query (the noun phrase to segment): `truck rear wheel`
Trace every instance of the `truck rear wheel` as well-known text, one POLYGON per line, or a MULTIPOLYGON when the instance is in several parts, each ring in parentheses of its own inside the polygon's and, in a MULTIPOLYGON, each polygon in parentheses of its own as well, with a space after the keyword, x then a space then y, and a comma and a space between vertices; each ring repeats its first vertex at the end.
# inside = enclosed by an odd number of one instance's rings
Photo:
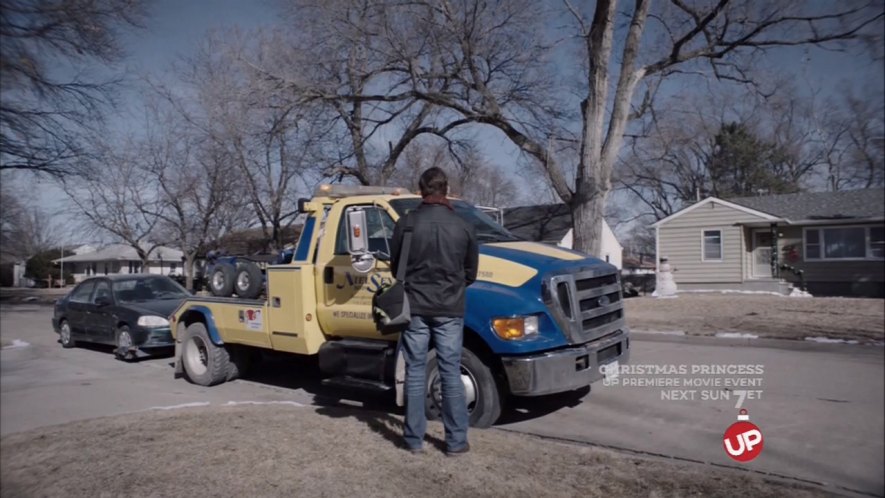
POLYGON ((257 264, 249 261, 238 264, 236 272, 234 290, 239 297, 245 299, 253 299, 258 297, 261 292, 264 278, 261 270, 257 264))
MULTIPOLYGON (((487 428, 492 426, 498 419, 502 411, 501 394, 494 376, 492 369, 470 350, 465 348, 462 353, 461 370, 461 379, 464 384, 470 427, 487 428)), ((442 410, 441 382, 435 353, 431 353, 428 358, 426 379, 427 385, 426 412, 429 419, 440 419, 442 410)))
POLYGON ((209 277, 209 287, 212 294, 219 297, 229 297, 233 291, 236 274, 235 268, 231 265, 222 263, 217 265, 213 270, 209 277))
POLYGON ((209 336, 205 325, 199 321, 187 326, 183 339, 182 360, 185 373, 190 381, 201 386, 213 386, 226 381, 228 377, 230 360, 228 352, 224 347, 213 344, 209 336))

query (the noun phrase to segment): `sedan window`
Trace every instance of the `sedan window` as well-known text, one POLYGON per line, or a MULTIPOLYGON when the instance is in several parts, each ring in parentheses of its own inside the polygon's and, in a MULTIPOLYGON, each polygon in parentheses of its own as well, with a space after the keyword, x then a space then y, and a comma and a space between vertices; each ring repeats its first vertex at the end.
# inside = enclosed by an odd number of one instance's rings
POLYGON ((111 301, 111 295, 110 284, 106 280, 102 280, 97 282, 92 300, 92 304, 98 304, 98 299, 104 299, 107 301, 111 301))
POLYGON ((164 299, 179 299, 190 296, 185 289, 170 279, 165 277, 150 277, 148 278, 136 278, 116 281, 114 284, 114 294, 118 302, 123 303, 141 302, 146 301, 164 299))
POLYGON ((95 285, 95 280, 91 280, 82 283, 75 289, 71 293, 69 299, 70 302, 84 303, 88 303, 90 302, 89 298, 95 285))

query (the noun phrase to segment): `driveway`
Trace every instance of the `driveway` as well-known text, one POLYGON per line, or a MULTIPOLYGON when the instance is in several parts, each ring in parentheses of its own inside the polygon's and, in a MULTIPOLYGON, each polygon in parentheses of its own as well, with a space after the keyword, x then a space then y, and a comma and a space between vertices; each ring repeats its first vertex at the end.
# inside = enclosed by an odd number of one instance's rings
MULTIPOLYGON (((712 338, 672 338, 636 335, 632 343, 631 366, 623 368, 617 385, 597 385, 589 396, 564 407, 562 397, 517 400, 497 428, 603 446, 625 451, 741 468, 826 485, 829 489, 885 495, 883 450, 885 402, 885 354, 881 347, 791 343, 784 341, 741 341, 712 338), (731 461, 723 450, 722 437, 727 427, 736 421, 738 399, 765 436, 762 455, 746 465, 731 461)), ((173 377, 169 357, 128 364, 116 361, 106 348, 62 350, 50 325, 51 308, 39 306, 5 306, 0 309, 0 336, 5 344, 18 340, 29 345, 0 351, 0 434, 5 435, 39 427, 101 416, 137 412, 152 408, 261 402, 310 405, 345 404, 395 410, 389 401, 328 389, 320 385, 310 362, 273 361, 251 378, 206 389, 173 377)))

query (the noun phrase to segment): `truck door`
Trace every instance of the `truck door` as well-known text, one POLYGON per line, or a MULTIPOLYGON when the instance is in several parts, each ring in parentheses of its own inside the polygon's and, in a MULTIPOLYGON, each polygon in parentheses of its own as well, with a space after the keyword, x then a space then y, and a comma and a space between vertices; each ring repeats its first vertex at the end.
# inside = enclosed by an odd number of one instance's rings
MULTIPOLYGON (((383 283, 391 281, 389 261, 389 243, 392 238, 395 222, 383 206, 375 205, 358 206, 366 210, 367 232, 370 250, 374 252, 377 261, 374 269, 364 274, 354 271, 347 249, 347 236, 345 224, 344 207, 335 206, 330 220, 337 220, 337 226, 325 226, 326 233, 335 235, 335 244, 323 244, 317 259, 317 271, 321 273, 318 282, 318 300, 317 313, 326 334, 348 337, 383 338, 377 331, 371 315, 371 301, 374 293, 383 283)), ((352 205, 348 209, 357 207, 352 205)), ((396 338, 385 337, 392 340, 396 338)))

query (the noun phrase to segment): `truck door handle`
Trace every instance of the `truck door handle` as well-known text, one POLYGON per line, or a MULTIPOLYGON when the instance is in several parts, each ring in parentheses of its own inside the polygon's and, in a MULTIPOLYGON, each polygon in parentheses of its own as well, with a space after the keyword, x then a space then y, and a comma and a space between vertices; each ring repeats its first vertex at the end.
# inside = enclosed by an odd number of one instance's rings
POLYGON ((332 284, 334 281, 334 267, 328 266, 324 268, 324 283, 327 284, 332 284))

